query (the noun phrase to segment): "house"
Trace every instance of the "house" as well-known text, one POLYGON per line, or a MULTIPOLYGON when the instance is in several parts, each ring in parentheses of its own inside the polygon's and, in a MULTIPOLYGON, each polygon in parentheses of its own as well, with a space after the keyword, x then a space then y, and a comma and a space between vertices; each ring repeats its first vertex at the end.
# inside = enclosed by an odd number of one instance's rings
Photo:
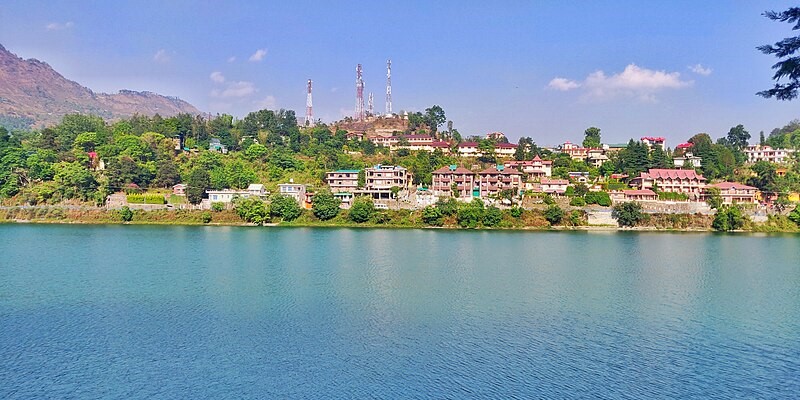
POLYGON ((495 142, 506 142, 507 140, 505 135, 501 132, 490 132, 492 133, 488 133, 485 137, 485 139, 494 141, 495 142))
POLYGON ((224 189, 222 190, 207 190, 205 191, 208 197, 209 202, 214 203, 230 203, 236 198, 242 197, 243 198, 249 197, 249 192, 241 190, 224 189))
POLYGON ((449 143, 442 141, 435 141, 430 145, 433 151, 440 150, 444 153, 446 154, 450 153, 450 147, 451 147, 449 143))
POLYGON ((661 150, 665 150, 666 149, 665 144, 665 138, 663 137, 653 137, 647 136, 645 137, 641 137, 640 139, 643 144, 647 145, 650 150, 652 150, 653 146, 657 146, 661 148, 661 150))
POLYGON ((210 139, 209 148, 210 151, 214 151, 225 154, 229 152, 228 151, 227 146, 221 143, 219 139, 215 138, 210 139))
POLYGON ((513 156, 516 152, 518 145, 509 143, 498 143, 494 145, 495 149, 495 155, 503 157, 509 157, 513 156))
POLYGON ((262 197, 266 195, 267 193, 264 188, 264 184, 250 184, 246 190, 248 194, 248 195, 253 196, 262 197))
POLYGON ((472 197, 472 192, 475 185, 475 177, 473 172, 465 168, 453 165, 443 167, 432 172, 432 183, 431 190, 435 196, 450 196, 464 198, 472 197), (457 191, 454 195, 452 190, 455 184, 457 191))
POLYGON ((775 149, 766 145, 752 145, 746 147, 744 151, 745 154, 749 163, 754 163, 760 161, 765 161, 773 163, 785 163, 791 161, 791 157, 795 151, 794 149, 775 149))
POLYGON ((572 172, 568 172, 568 178, 578 183, 582 183, 585 184, 589 182, 590 176, 589 172, 578 172, 574 171, 572 172))
POLYGON ((658 190, 664 192, 672 192, 685 193, 699 199, 705 185, 706 178, 692 170, 666 169, 651 169, 647 172, 642 172, 639 177, 636 177, 631 180, 632 185, 644 189, 658 190))
POLYGON ((412 181, 410 172, 406 168, 399 166, 378 165, 365 169, 365 188, 369 190, 389 190, 393 187, 397 187, 401 189, 407 189, 410 185, 412 181))
POLYGON ((457 146, 457 150, 460 156, 472 156, 476 157, 481 155, 478 149, 478 142, 462 142, 457 146))
POLYGON ((290 183, 278 184, 279 192, 280 195, 291 197, 300 205, 304 205, 306 198, 306 185, 302 184, 296 184, 290 181, 290 183))
POLYGON ((349 170, 344 169, 326 173, 326 182, 333 193, 346 192, 352 192, 358 189, 358 177, 360 170, 349 170))
POLYGON ((647 189, 640 190, 630 190, 614 191, 609 194, 613 202, 628 201, 655 201, 658 199, 658 195, 651 190, 647 189))
POLYGON ((709 185, 704 189, 712 188, 716 188, 720 190, 720 194, 722 198, 723 204, 748 203, 757 203, 756 196, 758 189, 754 187, 734 182, 722 182, 715 184, 709 185))
POLYGON ((526 161, 507 161, 503 164, 505 168, 514 168, 528 175, 530 179, 536 180, 545 177, 550 177, 552 174, 552 166, 553 162, 548 160, 543 160, 537 155, 532 160, 526 161))
POLYGON ((564 179, 540 179, 540 188, 541 192, 551 194, 563 195, 566 191, 569 185, 569 181, 564 179))
POLYGON ((601 148, 594 148, 588 150, 587 155, 587 162, 591 165, 599 168, 604 163, 608 161, 609 157, 605 155, 605 150, 601 148))
POLYGON ((567 141, 560 146, 560 152, 567 154, 574 160, 585 160, 588 156, 589 149, 576 144, 574 144, 569 141, 567 141))
POLYGON ((478 173, 479 177, 479 193, 480 197, 485 198, 499 194, 502 190, 511 189, 515 190, 515 194, 519 192, 522 184, 522 173, 514 169, 506 168, 502 165, 496 165, 488 168, 478 173))
POLYGON ((701 167, 702 163, 702 158, 694 156, 692 152, 687 152, 682 156, 674 157, 673 160, 674 166, 680 168, 697 168, 701 167))
POLYGON ((185 184, 179 183, 181 184, 177 184, 172 187, 173 193, 173 195, 181 196, 185 196, 186 195, 186 191, 187 185, 185 184))

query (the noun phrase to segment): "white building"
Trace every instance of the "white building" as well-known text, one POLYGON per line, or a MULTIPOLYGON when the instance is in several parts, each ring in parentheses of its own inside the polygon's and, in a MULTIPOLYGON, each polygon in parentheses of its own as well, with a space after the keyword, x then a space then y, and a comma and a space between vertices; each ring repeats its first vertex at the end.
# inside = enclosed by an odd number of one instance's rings
POLYGON ((767 161, 773 163, 785 163, 791 161, 791 157, 795 151, 794 149, 773 149, 772 147, 765 145, 752 145, 745 148, 744 152, 747 157, 748 162, 753 163, 760 161, 767 161))

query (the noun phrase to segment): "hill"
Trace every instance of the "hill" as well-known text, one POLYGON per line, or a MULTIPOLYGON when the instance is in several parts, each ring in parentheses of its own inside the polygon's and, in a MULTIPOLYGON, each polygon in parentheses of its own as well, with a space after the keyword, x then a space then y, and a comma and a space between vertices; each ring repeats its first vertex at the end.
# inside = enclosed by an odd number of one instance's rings
POLYGON ((187 102, 177 98, 159 95, 154 93, 123 90, 115 94, 96 93, 74 81, 68 80, 46 63, 35 59, 25 60, 10 52, 0 45, 0 124, 10 128, 39 127, 58 123, 64 115, 72 113, 92 114, 108 119, 117 119, 131 116, 135 114, 171 116, 181 113, 199 114, 199 110, 187 102))

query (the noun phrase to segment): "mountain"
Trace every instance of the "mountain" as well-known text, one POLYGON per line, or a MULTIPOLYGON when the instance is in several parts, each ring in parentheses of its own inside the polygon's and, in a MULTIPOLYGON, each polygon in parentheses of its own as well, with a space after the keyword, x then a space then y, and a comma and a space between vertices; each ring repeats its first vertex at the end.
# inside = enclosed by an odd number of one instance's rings
POLYGON ((10 52, 0 45, 0 125, 16 128, 39 127, 58 123, 65 114, 80 113, 97 115, 107 119, 116 119, 131 116, 135 114, 171 116, 180 113, 200 114, 199 110, 187 102, 175 97, 162 96, 154 93, 123 90, 115 94, 95 93, 91 90, 75 82, 65 78, 46 63, 35 59, 25 60, 10 52))

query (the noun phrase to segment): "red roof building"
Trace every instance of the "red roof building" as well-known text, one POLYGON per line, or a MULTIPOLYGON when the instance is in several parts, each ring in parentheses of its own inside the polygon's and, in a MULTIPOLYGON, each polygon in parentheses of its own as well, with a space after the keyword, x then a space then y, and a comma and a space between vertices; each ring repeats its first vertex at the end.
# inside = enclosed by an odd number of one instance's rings
POLYGON ((675 192, 688 194, 696 199, 699 199, 705 185, 706 180, 703 176, 698 174, 693 170, 663 169, 651 169, 647 172, 642 172, 640 176, 632 179, 631 184, 642 189, 658 190, 664 192, 675 192))
POLYGON ((443 167, 432 172, 432 185, 431 189, 434 195, 439 196, 453 196, 453 188, 455 187, 457 192, 455 197, 459 197, 466 198, 471 197, 472 190, 475 185, 475 177, 473 172, 465 168, 452 165, 443 167))
POLYGON ((718 188, 724 204, 745 203, 757 203, 756 194, 758 190, 757 188, 739 183, 733 182, 723 182, 706 186, 706 195, 708 195, 707 188, 718 188))
POLYGON ((507 189, 513 189, 519 192, 522 182, 522 173, 514 169, 501 166, 493 166, 478 173, 479 177, 480 196, 483 198, 499 194, 500 191, 507 189))

